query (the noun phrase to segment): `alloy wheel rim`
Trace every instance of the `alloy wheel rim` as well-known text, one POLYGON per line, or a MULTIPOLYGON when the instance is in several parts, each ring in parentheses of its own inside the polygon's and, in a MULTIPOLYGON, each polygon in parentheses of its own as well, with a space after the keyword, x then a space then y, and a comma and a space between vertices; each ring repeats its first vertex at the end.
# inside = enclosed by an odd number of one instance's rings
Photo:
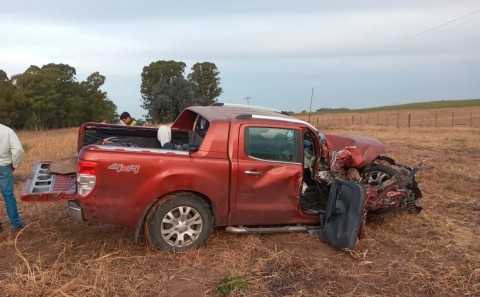
POLYGON ((203 221, 198 211, 192 207, 184 206, 180 206, 171 210, 162 218, 160 231, 162 237, 170 246, 177 247, 185 247, 191 245, 198 239, 203 227, 203 221))

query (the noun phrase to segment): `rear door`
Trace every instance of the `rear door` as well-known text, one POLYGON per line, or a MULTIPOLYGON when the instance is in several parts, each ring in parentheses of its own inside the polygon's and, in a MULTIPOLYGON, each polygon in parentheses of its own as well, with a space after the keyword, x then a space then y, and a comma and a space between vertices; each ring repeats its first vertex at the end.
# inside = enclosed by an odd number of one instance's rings
POLYGON ((343 250, 347 249, 354 250, 357 241, 361 224, 364 217, 365 201, 365 190, 362 184, 344 180, 335 180, 330 186, 330 191, 327 206, 322 221, 324 225, 323 229, 320 233, 321 240, 335 247, 343 250))
POLYGON ((76 175, 75 171, 76 162, 76 159, 70 159, 55 161, 54 165, 60 170, 56 171, 63 174, 57 174, 50 171, 52 165, 52 161, 38 161, 34 163, 31 174, 30 175, 25 183, 20 197, 22 201, 57 201, 74 199, 76 196, 76 175))

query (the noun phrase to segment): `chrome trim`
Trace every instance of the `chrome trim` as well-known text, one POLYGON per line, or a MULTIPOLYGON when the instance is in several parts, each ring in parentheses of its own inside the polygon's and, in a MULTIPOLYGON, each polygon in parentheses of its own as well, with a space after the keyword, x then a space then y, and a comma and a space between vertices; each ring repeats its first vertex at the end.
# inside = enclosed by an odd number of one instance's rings
POLYGON ((119 146, 103 145, 93 145, 91 146, 99 148, 103 150, 114 151, 119 151, 140 152, 145 152, 163 154, 168 154, 185 155, 189 155, 189 151, 180 150, 162 149, 158 149, 134 147, 123 147, 119 146))
POLYGON ((245 174, 255 176, 261 176, 262 174, 261 172, 255 171, 245 171, 245 174))
POLYGON ((277 160, 271 160, 263 159, 255 157, 245 154, 247 157, 256 160, 266 162, 280 163, 293 164, 302 164, 302 162, 285 161, 277 160))
POLYGON ((239 227, 232 226, 228 226, 226 227, 226 231, 233 233, 240 234, 263 233, 274 233, 297 232, 302 232, 310 230, 305 226, 298 225, 296 226, 289 226, 267 227, 249 227, 237 226, 239 227))
POLYGON ((304 124, 308 126, 313 130, 316 132, 320 132, 319 131, 316 127, 309 123, 305 121, 299 119, 284 117, 268 116, 264 115, 260 115, 252 114, 252 118, 258 119, 262 119, 271 120, 288 122, 304 124))
POLYGON ((82 210, 81 206, 75 201, 71 200, 69 200, 67 206, 68 212, 70 216, 79 221, 84 221, 83 217, 82 210))
POLYGON ((259 106, 251 105, 240 104, 230 103, 214 103, 210 105, 213 106, 217 106, 232 107, 236 107, 249 109, 254 111, 255 110, 259 110, 270 111, 278 113, 282 113, 282 111, 277 109, 259 106))

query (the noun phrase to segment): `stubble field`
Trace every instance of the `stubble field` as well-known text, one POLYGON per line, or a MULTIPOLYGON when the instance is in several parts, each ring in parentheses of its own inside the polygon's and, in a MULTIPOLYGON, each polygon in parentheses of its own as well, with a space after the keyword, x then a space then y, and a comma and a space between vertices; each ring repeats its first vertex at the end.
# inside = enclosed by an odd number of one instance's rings
MULTIPOLYGON (((233 292, 234 296, 480 296, 480 145, 480 133, 479 129, 423 128, 410 129, 387 127, 353 127, 322 130, 326 133, 352 133, 375 137, 387 143, 387 154, 401 163, 413 165, 422 159, 429 158, 419 175, 420 187, 423 192, 423 211, 419 216, 397 211, 370 218, 367 223, 367 238, 359 242, 354 252, 339 251, 304 233, 265 235, 233 235, 220 228, 215 230, 206 246, 201 249, 181 254, 173 254, 150 249, 142 238, 138 245, 134 245, 134 229, 93 222, 78 222, 68 216, 65 202, 51 203, 18 202, 21 216, 27 220, 27 226, 20 232, 11 231, 7 226, 0 236, 0 296, 219 296, 218 285, 225 278, 238 277, 249 284, 249 290, 233 292)), ((15 192, 18 197, 35 159, 53 160, 76 155, 76 129, 46 132, 18 132, 26 153, 21 167, 15 173, 15 192)), ((8 222, 2 202, 0 217, 4 223, 8 222)))

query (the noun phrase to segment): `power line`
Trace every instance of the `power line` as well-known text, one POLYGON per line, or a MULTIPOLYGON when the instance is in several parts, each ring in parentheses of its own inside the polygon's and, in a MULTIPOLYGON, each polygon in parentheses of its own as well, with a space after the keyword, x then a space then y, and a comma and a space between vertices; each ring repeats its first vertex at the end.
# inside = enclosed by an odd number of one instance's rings
POLYGON ((417 37, 428 33, 436 30, 454 22, 456 22, 462 19, 480 12, 480 9, 479 9, 469 13, 461 16, 441 24, 421 32, 400 40, 393 43, 371 51, 358 56, 348 60, 335 64, 326 68, 328 69, 340 66, 344 64, 353 62, 358 60, 364 57, 372 55, 382 51, 396 46, 402 43, 404 43, 417 37))

